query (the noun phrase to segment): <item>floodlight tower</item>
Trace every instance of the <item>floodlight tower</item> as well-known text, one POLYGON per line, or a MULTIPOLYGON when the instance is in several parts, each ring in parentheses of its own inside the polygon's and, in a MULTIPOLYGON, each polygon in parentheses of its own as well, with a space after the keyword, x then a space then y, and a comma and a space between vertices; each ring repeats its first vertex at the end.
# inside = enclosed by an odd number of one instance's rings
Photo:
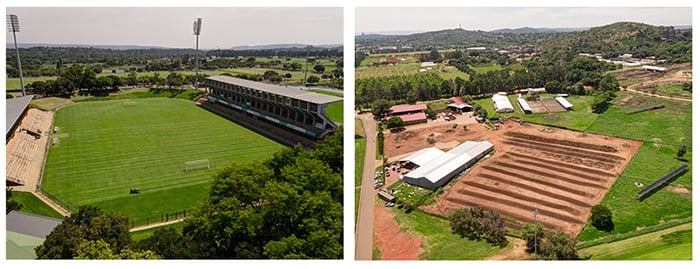
POLYGON ((312 46, 310 45, 306 47, 307 51, 306 58, 306 65, 304 75, 304 87, 307 87, 307 78, 308 68, 309 60, 310 50, 312 46))
POLYGON ((535 232, 534 247, 535 259, 537 259, 537 243, 538 239, 537 238, 537 220, 536 218, 539 213, 537 209, 534 209, 533 213, 535 224, 535 229, 534 227, 535 232))
POLYGON ((199 37, 201 30, 202 18, 198 18, 194 21, 193 26, 193 33, 196 37, 196 45, 195 64, 195 88, 198 89, 198 43, 199 37))
POLYGON ((17 16, 13 14, 8 14, 7 19, 8 31, 12 32, 13 34, 15 50, 16 50, 16 55, 19 73, 21 88, 22 92, 22 96, 26 95, 23 79, 23 75, 21 65, 20 57, 19 53, 16 39, 16 35, 15 33, 20 31, 19 21, 17 16))

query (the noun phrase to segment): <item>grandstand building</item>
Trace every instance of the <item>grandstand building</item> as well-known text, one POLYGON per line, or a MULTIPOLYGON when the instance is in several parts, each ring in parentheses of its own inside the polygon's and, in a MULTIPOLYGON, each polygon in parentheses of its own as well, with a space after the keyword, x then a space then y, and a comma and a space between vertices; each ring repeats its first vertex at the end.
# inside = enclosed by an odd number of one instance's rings
POLYGON ((6 99, 6 144, 13 135, 22 118, 26 115, 28 108, 29 102, 33 99, 33 95, 29 95, 21 97, 6 99))
POLYGON ((487 154, 493 150, 493 144, 487 141, 476 142, 472 141, 467 141, 447 152, 444 152, 436 148, 426 148, 408 156, 400 160, 402 166, 410 168, 418 167, 403 176, 403 180, 407 183, 425 188, 434 190, 445 185, 461 172, 470 167, 487 154))
POLYGON ((323 137, 337 128, 339 124, 329 119, 326 115, 326 105, 336 102, 342 101, 342 98, 305 91, 295 88, 263 83, 227 76, 214 76, 206 78, 208 102, 218 103, 272 123, 315 139, 323 137))

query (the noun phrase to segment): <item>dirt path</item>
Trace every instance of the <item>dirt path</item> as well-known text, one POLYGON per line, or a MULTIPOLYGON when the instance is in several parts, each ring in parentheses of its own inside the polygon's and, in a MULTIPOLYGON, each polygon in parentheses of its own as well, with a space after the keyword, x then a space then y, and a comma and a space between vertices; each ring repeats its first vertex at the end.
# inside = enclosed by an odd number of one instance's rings
POLYGON ((509 251, 491 256, 485 258, 485 260, 528 260, 533 258, 531 254, 526 254, 526 244, 525 240, 518 238, 508 237, 509 244, 513 246, 509 251))
POLYGON ((153 228, 165 226, 177 223, 184 221, 184 218, 180 218, 182 219, 171 220, 171 221, 157 223, 141 226, 135 227, 129 230, 129 232, 133 232, 150 229, 153 228))
POLYGON ((372 118, 372 114, 366 114, 356 116, 361 119, 367 136, 365 158, 361 184, 356 232, 355 260, 372 260, 372 243, 373 221, 373 209, 374 199, 373 178, 376 161, 376 123, 372 118))
POLYGON ((375 229, 375 235, 374 244, 381 249, 381 260, 419 260, 419 254, 424 250, 420 247, 421 241, 407 233, 401 231, 399 225, 394 219, 394 214, 387 208, 380 204, 374 204, 375 229))
POLYGON ((673 100, 684 101, 688 102, 692 102, 692 99, 688 99, 682 98, 672 97, 655 94, 648 93, 632 89, 632 86, 631 86, 626 89, 622 87, 620 87, 621 91, 625 91, 632 92, 643 95, 666 99, 673 100))

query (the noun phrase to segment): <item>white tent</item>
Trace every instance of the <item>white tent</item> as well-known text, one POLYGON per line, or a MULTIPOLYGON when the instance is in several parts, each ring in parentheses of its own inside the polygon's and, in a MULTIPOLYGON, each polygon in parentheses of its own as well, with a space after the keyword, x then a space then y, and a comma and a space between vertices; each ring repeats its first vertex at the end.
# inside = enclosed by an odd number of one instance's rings
POLYGON ((508 98, 504 95, 496 94, 492 96, 493 105, 494 103, 494 108, 497 113, 509 113, 514 112, 514 109, 508 98))
MULTIPOLYGON (((487 141, 476 142, 472 141, 467 141, 447 152, 429 151, 432 158, 426 162, 426 160, 420 160, 425 163, 418 168, 404 175, 404 181, 408 183, 430 189, 436 189, 448 183, 451 179, 462 171, 470 167, 485 155, 493 149, 493 144, 487 141)), ((431 150, 436 148, 427 148, 431 150)), ((425 149, 416 153, 426 150, 425 149)))
POLYGON ((555 97, 555 100, 566 109, 568 110, 573 109, 573 105, 567 100, 563 97, 555 97))

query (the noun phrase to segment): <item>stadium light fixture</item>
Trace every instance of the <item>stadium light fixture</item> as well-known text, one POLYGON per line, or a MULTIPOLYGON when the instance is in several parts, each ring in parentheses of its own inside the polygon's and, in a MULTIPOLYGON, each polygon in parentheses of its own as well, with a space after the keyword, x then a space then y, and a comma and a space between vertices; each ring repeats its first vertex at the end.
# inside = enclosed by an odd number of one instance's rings
POLYGON ((19 73, 21 88, 22 92, 22 96, 26 95, 24 84, 20 58, 19 52, 16 39, 16 32, 20 32, 20 30, 19 21, 17 16, 13 14, 8 14, 7 17, 7 23, 8 31, 13 33, 14 44, 16 52, 16 55, 19 73))
POLYGON ((538 214, 539 214, 538 209, 534 209, 533 213, 535 225, 534 231, 535 229, 534 247, 535 259, 537 259, 537 224, 537 220, 536 218, 538 214))
POLYGON ((202 18, 198 18, 194 21, 193 26, 193 33, 196 37, 196 45, 195 64, 195 88, 198 89, 198 46, 200 31, 201 33, 202 18))

